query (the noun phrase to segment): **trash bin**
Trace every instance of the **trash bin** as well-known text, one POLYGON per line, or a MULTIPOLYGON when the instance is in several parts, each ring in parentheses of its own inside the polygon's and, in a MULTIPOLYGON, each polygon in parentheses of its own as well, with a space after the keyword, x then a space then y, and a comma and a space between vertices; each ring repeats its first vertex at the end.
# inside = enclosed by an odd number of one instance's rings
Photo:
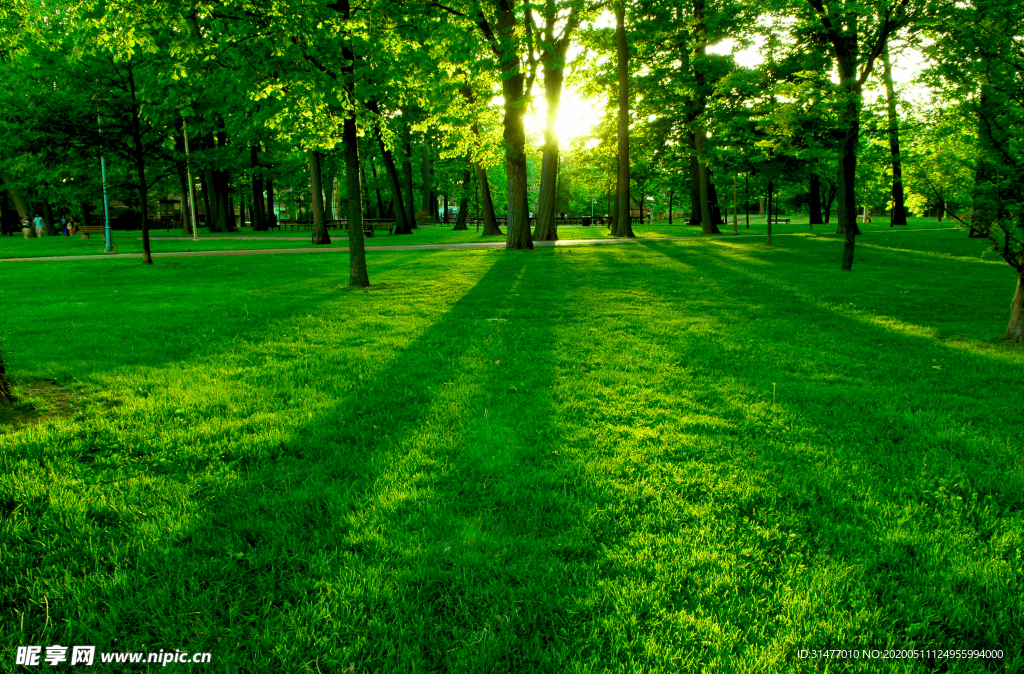
POLYGON ((591 217, 585 216, 581 218, 581 222, 582 226, 591 226, 591 217))

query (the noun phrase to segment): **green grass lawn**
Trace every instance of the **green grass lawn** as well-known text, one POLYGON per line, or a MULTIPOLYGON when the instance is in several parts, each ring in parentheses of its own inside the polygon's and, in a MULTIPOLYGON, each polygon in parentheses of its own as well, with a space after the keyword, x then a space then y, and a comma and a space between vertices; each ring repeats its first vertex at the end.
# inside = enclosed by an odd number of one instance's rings
POLYGON ((984 256, 985 245, 958 231, 886 233, 868 231, 859 241, 853 274, 838 271, 842 242, 833 235, 784 236, 769 248, 757 239, 678 240, 513 252, 499 250, 368 252, 371 289, 348 290, 347 259, 330 256, 179 258, 145 266, 131 259, 0 264, 2 353, 21 393, 50 416, 38 423, 0 426, 0 671, 13 672, 16 645, 96 645, 100 651, 210 651, 210 672, 1024 672, 1024 428, 1021 414, 1024 350, 1001 343, 1015 277, 1006 265, 984 256), (803 660, 799 650, 829 648, 1002 648, 1002 660, 803 660))
MULTIPOLYGON (((190 251, 315 248, 310 241, 311 232, 290 230, 266 232, 254 232, 248 226, 236 232, 211 234, 201 228, 199 238, 215 240, 194 240, 180 235, 180 230, 152 230, 151 235, 151 248, 154 253, 190 251), (235 240, 241 236, 248 240, 235 240)), ((93 234, 87 241, 77 237, 44 237, 40 239, 26 239, 19 234, 12 237, 0 237, 0 260, 8 258, 103 254, 105 246, 103 234, 93 234)), ((505 236, 482 236, 474 227, 467 231, 452 231, 451 225, 422 226, 411 235, 403 236, 381 233, 366 239, 367 246, 424 245, 470 243, 486 241, 503 243, 505 236)), ((701 236, 699 227, 686 226, 684 218, 675 218, 673 226, 661 221, 636 227, 635 234, 640 238, 701 236)), ((887 218, 875 218, 874 222, 860 225, 866 235, 877 232, 902 234, 920 229, 947 228, 954 226, 947 222, 936 223, 935 219, 914 218, 908 227, 890 228, 887 218)), ((605 226, 570 226, 559 228, 559 239, 612 238, 605 226)), ((141 236, 138 231, 113 231, 115 253, 142 254, 141 236)), ((766 233, 765 216, 752 217, 750 229, 741 215, 738 232, 742 237, 763 237, 766 233)), ((773 224, 773 234, 807 233, 812 230, 804 220, 795 219, 790 223, 773 224)), ((835 224, 814 226, 813 234, 827 236, 835 233, 835 224)), ((332 246, 347 246, 347 236, 331 230, 332 246)), ((731 219, 730 224, 721 228, 724 235, 732 235, 731 219)))

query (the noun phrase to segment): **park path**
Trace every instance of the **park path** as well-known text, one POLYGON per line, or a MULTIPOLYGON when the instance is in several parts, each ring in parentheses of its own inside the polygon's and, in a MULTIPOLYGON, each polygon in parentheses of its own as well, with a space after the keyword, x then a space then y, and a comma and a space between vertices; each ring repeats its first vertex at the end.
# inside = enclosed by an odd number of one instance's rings
MULTIPOLYGON (((534 241, 534 247, 556 247, 613 244, 634 244, 648 242, 683 240, 699 241, 706 240, 753 238, 763 239, 765 234, 734 234, 699 236, 672 236, 625 239, 571 239, 555 241, 534 241)), ((349 247, 337 247, 240 250, 182 251, 152 252, 152 258, 261 255, 342 253, 348 251, 349 247)), ((367 246, 366 251, 465 250, 505 248, 505 241, 491 242, 381 246, 367 246)), ((142 253, 113 253, 107 254, 29 257, 0 259, 0 263, 10 262, 71 261, 125 258, 140 258, 142 253)), ((920 232, 953 230, 957 227, 930 229, 892 230, 888 232, 920 232)), ((268 240, 264 237, 232 237, 228 240, 268 240)), ((792 236, 806 234, 803 232, 777 233, 773 236, 792 236)), ((203 237, 198 240, 224 240, 228 237, 203 237)), ((297 240, 308 240, 307 236, 297 240)), ((296 240, 291 238, 283 239, 274 240, 296 240)))

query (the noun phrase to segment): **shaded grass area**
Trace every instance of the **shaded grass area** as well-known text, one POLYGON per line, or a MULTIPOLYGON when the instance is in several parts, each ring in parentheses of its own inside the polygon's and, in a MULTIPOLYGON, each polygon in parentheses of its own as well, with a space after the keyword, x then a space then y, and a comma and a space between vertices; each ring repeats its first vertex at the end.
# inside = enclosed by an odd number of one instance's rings
MULTIPOLYGON (((309 231, 290 231, 253 232, 249 227, 235 232, 210 233, 201 229, 198 242, 180 235, 180 230, 157 230, 151 233, 151 249, 154 253, 192 251, 322 248, 311 243, 309 231)), ((25 239, 19 235, 14 237, 0 237, 0 258, 44 257, 68 255, 101 255, 106 244, 102 235, 94 234, 87 241, 76 237, 44 237, 40 239, 25 239)), ((505 236, 484 236, 473 229, 466 231, 452 231, 451 225, 421 226, 411 235, 391 235, 380 233, 364 240, 368 247, 449 244, 485 242, 505 242, 505 236)), ((663 221, 637 226, 634 231, 638 238, 678 237, 701 237, 700 229, 682 224, 678 218, 672 226, 663 221)), ((898 235, 936 227, 947 228, 952 225, 914 218, 910 226, 890 229, 886 220, 861 225, 866 235, 878 232, 898 235)), ((557 230, 561 240, 612 239, 605 226, 568 226, 557 230)), ((115 231, 113 236, 115 253, 142 255, 142 244, 139 231, 115 231)), ((745 237, 763 237, 766 233, 765 217, 753 218, 749 230, 741 221, 739 235, 745 237)), ((773 234, 808 233, 808 225, 796 222, 789 224, 773 224, 773 234)), ((347 246, 347 235, 331 230, 332 246, 347 246)), ((815 226, 814 235, 828 236, 835 231, 835 224, 815 226)), ((731 224, 722 228, 723 235, 730 236, 732 232, 731 224)))
POLYGON ((370 253, 371 290, 347 290, 347 270, 334 259, 252 258, 183 259, 146 268, 131 261, 39 263, 62 287, 13 292, 21 267, 0 267, 5 357, 15 380, 54 379, 82 394, 75 415, 0 435, 1 640, 7 653, 24 644, 95 644, 102 650, 182 649, 213 653, 209 671, 406 671, 698 672, 880 671, 879 662, 799 660, 797 650, 830 647, 1002 648, 1002 661, 892 661, 883 671, 1021 671, 1024 450, 1019 394, 1024 352, 998 342, 1013 281, 1004 265, 979 258, 979 242, 937 231, 860 247, 854 274, 839 273, 837 238, 783 237, 773 246, 724 239, 510 253, 491 251, 370 253))

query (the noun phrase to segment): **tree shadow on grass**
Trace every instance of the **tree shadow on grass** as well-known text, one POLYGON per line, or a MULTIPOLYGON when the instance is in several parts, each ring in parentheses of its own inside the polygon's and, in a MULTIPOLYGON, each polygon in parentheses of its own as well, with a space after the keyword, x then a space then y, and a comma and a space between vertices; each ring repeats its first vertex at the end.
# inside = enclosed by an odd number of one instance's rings
MULTIPOLYGON (((550 331, 564 307, 565 287, 527 276, 527 256, 500 254, 477 283, 409 346, 376 371, 346 373, 351 387, 288 437, 235 459, 229 478, 194 497, 204 504, 183 535, 163 536, 128 569, 111 569, 111 584, 96 596, 54 604, 55 639, 122 649, 212 651, 214 671, 336 671, 355 662, 358 671, 564 671, 594 626, 573 616, 597 603, 593 565, 600 552, 585 524, 580 501, 596 498, 596 487, 569 483, 579 469, 564 453, 548 398, 556 344, 550 331)), ((42 626, 34 615, 24 637, 30 641, 42 626)), ((324 352, 328 372, 335 356, 324 352)))
POLYGON ((854 639, 876 643, 941 645, 968 642, 1005 649, 1009 660, 986 663, 992 669, 1019 661, 1009 654, 1020 635, 1012 617, 1019 611, 1020 567, 1014 568, 1012 541, 1020 537, 1023 479, 1013 448, 992 435, 1004 428, 1008 408, 979 410, 985 397, 996 398, 1014 374, 1000 371, 1006 365, 911 334, 894 334, 814 302, 813 292, 742 264, 720 251, 652 245, 647 249, 664 257, 651 266, 664 272, 657 283, 648 275, 642 289, 660 289, 665 313, 693 314, 689 301, 663 295, 673 276, 697 273, 714 274, 726 288, 745 288, 744 280, 757 280, 745 294, 725 293, 721 303, 751 307, 737 324, 701 335, 698 345, 712 355, 704 363, 689 358, 693 345, 662 345, 704 392, 703 414, 717 418, 718 450, 711 463, 712 480, 744 484, 731 507, 765 539, 760 546, 752 536, 727 535, 725 546, 754 558, 765 554, 772 563, 758 570, 764 580, 787 575, 800 602, 780 601, 778 592, 768 592, 769 606, 807 626, 788 633, 802 643, 852 644, 854 639), (957 382, 946 385, 930 367, 914 373, 913 362, 940 354, 948 371, 979 374, 986 387, 965 394, 957 382), (879 339, 888 344, 902 364, 872 362, 879 339), (769 403, 776 383, 783 394, 769 403), (797 337, 796 344, 787 344, 786 335, 797 337))

